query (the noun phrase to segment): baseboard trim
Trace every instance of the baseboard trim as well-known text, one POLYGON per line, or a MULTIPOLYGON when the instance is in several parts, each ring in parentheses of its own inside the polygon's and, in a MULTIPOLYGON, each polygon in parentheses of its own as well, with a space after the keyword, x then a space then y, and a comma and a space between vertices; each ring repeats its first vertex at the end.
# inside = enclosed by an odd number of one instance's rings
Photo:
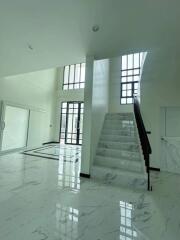
POLYGON ((46 142, 41 145, 54 144, 59 144, 59 142, 53 141, 49 141, 51 142, 46 142))
POLYGON ((90 178, 90 174, 80 173, 80 177, 86 178, 90 178))
POLYGON ((160 172, 160 168, 150 167, 150 170, 155 171, 156 171, 160 172))

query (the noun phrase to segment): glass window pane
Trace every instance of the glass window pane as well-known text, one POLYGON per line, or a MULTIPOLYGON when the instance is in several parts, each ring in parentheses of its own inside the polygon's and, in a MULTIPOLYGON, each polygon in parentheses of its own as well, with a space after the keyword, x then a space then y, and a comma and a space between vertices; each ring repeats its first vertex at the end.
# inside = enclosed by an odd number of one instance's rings
POLYGON ((127 96, 132 96, 132 90, 128 90, 127 92, 127 96))
POLYGON ((133 54, 129 54, 128 57, 128 69, 132 69, 133 67, 133 54))
POLYGON ((134 76, 134 81, 139 81, 139 76, 134 76))
POLYGON ((126 76, 127 75, 127 71, 122 71, 122 76, 126 76))
POLYGON ((70 84, 69 87, 69 89, 73 89, 73 84, 70 84))
POLYGON ((126 91, 122 91, 122 96, 125 97, 126 97, 126 91))
POLYGON ((139 69, 135 69, 134 71, 134 75, 139 75, 140 74, 140 70, 139 69))
POLYGON ((127 81, 130 82, 134 81, 133 80, 133 77, 128 77, 127 81))
POLYGON ((81 66, 81 75, 80 82, 85 82, 85 63, 82 63, 81 66))
POLYGON ((85 84, 84 83, 80 83, 80 87, 81 89, 85 87, 85 84))
POLYGON ((63 89, 66 90, 68 89, 68 85, 64 85, 63 89))
POLYGON ((127 69, 127 55, 123 56, 122 57, 122 70, 125 69, 127 69))
POLYGON ((70 74, 69 79, 69 83, 73 83, 74 82, 74 78, 75 74, 74 76, 75 72, 75 67, 76 66, 72 65, 70 67, 70 74))
POLYGON ((121 81, 124 82, 126 82, 126 77, 122 77, 121 81))
POLYGON ((139 53, 135 53, 137 54, 134 54, 134 68, 139 68, 140 67, 139 60, 139 53))
POLYGON ((127 85, 125 84, 122 85, 122 90, 126 90, 127 89, 127 85))
POLYGON ((121 98, 121 104, 126 104, 126 98, 121 98))
POLYGON ((127 98, 127 102, 128 104, 132 104, 132 98, 127 98))
POLYGON ((68 83, 69 73, 69 66, 66 66, 64 69, 64 84, 67 84, 68 83))
POLYGON ((127 88, 128 90, 132 89, 132 84, 127 84, 127 88))
POLYGON ((75 75, 75 82, 78 83, 79 83, 80 79, 80 64, 76 64, 75 75))

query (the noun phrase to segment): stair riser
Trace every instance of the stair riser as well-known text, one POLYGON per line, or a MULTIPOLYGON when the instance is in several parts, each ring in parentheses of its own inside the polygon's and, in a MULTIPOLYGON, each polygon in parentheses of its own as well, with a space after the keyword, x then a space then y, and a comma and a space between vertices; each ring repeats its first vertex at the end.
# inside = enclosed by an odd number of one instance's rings
POLYGON ((105 129, 109 130, 113 130, 124 131, 129 131, 127 132, 131 131, 134 131, 135 129, 135 128, 132 124, 132 126, 123 125, 119 124, 108 124, 104 123, 103 130, 107 130, 105 129))
POLYGON ((95 162, 96 160, 96 165, 100 166, 115 168, 128 171, 137 172, 141 173, 142 171, 142 167, 140 162, 132 161, 122 160, 113 158, 109 159, 111 158, 107 158, 99 157, 97 155, 95 162))
POLYGON ((109 135, 122 136, 126 136, 135 137, 135 132, 133 131, 125 131, 115 130, 103 129, 102 132, 103 135, 109 135))
POLYGON ((123 187, 141 190, 146 190, 147 188, 147 179, 138 177, 131 176, 130 174, 126 176, 121 174, 121 172, 118 173, 118 174, 113 171, 114 170, 109 169, 105 171, 103 168, 98 168, 95 166, 94 166, 91 171, 91 178, 102 181, 107 184, 110 184, 116 186, 121 186, 123 187))
POLYGON ((120 150, 133 151, 138 151, 138 149, 139 149, 137 144, 131 144, 111 143, 105 142, 107 143, 103 142, 100 142, 98 145, 98 147, 103 148, 116 149, 120 150))
POLYGON ((108 156, 106 157, 122 158, 132 161, 140 161, 140 156, 138 152, 131 152, 116 150, 110 149, 106 149, 98 148, 96 153, 98 154, 96 155, 104 156, 104 157, 108 156))
POLYGON ((105 141, 120 142, 131 142, 135 143, 136 142, 136 138, 129 137, 125 136, 124 137, 122 136, 106 135, 101 135, 100 141, 105 141))
POLYGON ((119 120, 129 121, 133 121, 134 120, 132 116, 107 116, 106 115, 105 120, 111 120, 109 121, 114 120, 120 121, 119 120))

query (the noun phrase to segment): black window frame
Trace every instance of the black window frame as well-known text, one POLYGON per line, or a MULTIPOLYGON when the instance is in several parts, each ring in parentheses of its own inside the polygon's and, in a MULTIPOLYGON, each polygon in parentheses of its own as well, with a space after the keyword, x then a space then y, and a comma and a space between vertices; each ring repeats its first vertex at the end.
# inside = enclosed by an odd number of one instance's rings
POLYGON ((82 69, 83 68, 82 65, 84 65, 84 72, 86 68, 86 63, 76 63, 78 64, 73 64, 64 66, 63 75, 63 85, 62 87, 63 91, 70 90, 84 89, 85 87, 85 76, 83 81, 81 81, 81 77, 82 69), (70 72, 71 66, 74 66, 74 77, 73 82, 70 82, 70 72), (79 79, 76 79, 76 68, 79 64, 80 66, 80 70, 79 79), (65 69, 68 68, 69 68, 68 73, 68 81, 69 82, 65 83, 65 69), (67 87, 67 88, 65 87, 66 85, 67 87))
POLYGON ((121 85, 120 93, 121 91, 120 98, 120 104, 123 105, 133 104, 133 100, 134 96, 139 92, 137 92, 139 88, 138 86, 140 83, 141 70, 142 70, 141 62, 143 58, 143 52, 139 52, 139 53, 135 53, 124 55, 121 57, 126 56, 127 60, 126 65, 127 67, 124 69, 122 69, 122 57, 121 60, 121 85), (129 55, 133 55, 133 57, 132 68, 128 68, 128 57, 129 55), (134 56, 137 54, 138 54, 138 58, 139 62, 138 67, 134 67, 134 56), (128 81, 127 79, 131 77, 132 81, 128 81), (123 92, 126 92, 126 96, 123 96, 123 92), (128 91, 131 91, 131 94, 129 95, 128 96, 128 91), (127 89, 123 90, 123 86, 127 86, 125 88, 127 89), (126 77, 126 81, 122 81, 124 77, 124 80, 126 77), (128 85, 131 85, 130 89, 129 87, 128 89, 128 85), (138 80, 133 80, 136 78, 138 78, 138 80), (123 103, 123 100, 125 100, 125 103, 123 103), (136 70, 138 73, 135 74, 136 70), (130 75, 129 73, 130 71, 130 75), (129 101, 131 102, 128 102, 129 101))

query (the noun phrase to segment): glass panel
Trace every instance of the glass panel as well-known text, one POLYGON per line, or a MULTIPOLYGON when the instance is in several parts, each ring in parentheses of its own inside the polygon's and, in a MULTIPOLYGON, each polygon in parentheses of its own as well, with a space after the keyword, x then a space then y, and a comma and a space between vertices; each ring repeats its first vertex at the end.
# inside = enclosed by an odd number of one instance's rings
POLYGON ((80 64, 76 64, 75 75, 75 82, 78 83, 79 83, 80 79, 80 64))
POLYGON ((125 98, 121 98, 121 104, 126 104, 126 99, 125 98))
POLYGON ((68 89, 68 85, 64 85, 63 89, 66 90, 68 89))
POLYGON ((132 104, 132 98, 127 98, 127 102, 128 104, 132 104))
POLYGON ((126 90, 127 89, 127 85, 125 84, 122 85, 122 90, 126 90))
POLYGON ((132 84, 127 84, 127 88, 128 90, 132 89, 132 84))
POLYGON ((126 97, 126 91, 122 91, 122 96, 125 97, 126 97))
POLYGON ((80 87, 81 89, 85 87, 85 83, 80 83, 80 87))
POLYGON ((139 76, 134 76, 134 81, 139 81, 140 80, 139 76))
POLYGON ((134 68, 139 68, 140 67, 139 62, 139 53, 135 53, 137 54, 134 54, 134 68))
POLYGON ((132 91, 130 90, 127 91, 127 96, 132 96, 132 91))
POLYGON ((133 77, 128 77, 127 81, 130 82, 134 81, 133 80, 133 77))
POLYGON ((81 66, 81 75, 80 82, 85 82, 85 63, 82 63, 81 66))
POLYGON ((133 67, 133 54, 129 54, 131 55, 128 55, 128 69, 132 69, 133 67))
POLYGON ((67 84, 68 83, 69 73, 69 66, 66 66, 64 69, 64 84, 67 84))
POLYGON ((127 69, 127 55, 123 56, 122 57, 122 70, 127 69))
POLYGON ((74 82, 75 72, 75 67, 76 66, 72 65, 70 67, 70 74, 69 79, 69 83, 73 83, 74 82))
POLYGON ((124 82, 126 82, 126 77, 122 77, 121 81, 124 82))

